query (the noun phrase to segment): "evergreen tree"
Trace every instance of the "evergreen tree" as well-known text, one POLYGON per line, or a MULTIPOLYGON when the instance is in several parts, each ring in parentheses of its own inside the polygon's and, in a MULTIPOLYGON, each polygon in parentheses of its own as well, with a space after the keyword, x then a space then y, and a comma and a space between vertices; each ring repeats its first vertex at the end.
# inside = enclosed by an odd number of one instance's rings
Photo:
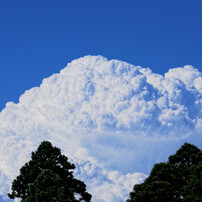
POLYGON ((202 151, 195 146, 191 144, 185 143, 174 155, 170 156, 167 163, 163 163, 155 164, 149 176, 142 184, 138 184, 134 186, 133 190, 130 194, 130 196, 127 202, 160 202, 164 201, 181 202, 202 202, 202 151))
POLYGON ((7 195, 12 199, 17 198, 21 198, 23 202, 58 202, 71 202, 84 201, 89 202, 91 199, 91 195, 86 192, 86 185, 82 182, 74 178, 72 170, 75 169, 75 165, 69 162, 67 157, 61 154, 61 150, 57 147, 53 147, 51 143, 47 141, 43 141, 39 146, 36 152, 32 152, 31 160, 27 163, 20 169, 20 173, 12 183, 11 192, 7 195))

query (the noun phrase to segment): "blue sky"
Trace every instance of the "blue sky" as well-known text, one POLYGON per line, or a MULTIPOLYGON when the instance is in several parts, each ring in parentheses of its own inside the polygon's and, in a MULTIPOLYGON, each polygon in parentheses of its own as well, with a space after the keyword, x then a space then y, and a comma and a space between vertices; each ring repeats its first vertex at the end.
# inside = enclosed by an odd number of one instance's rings
POLYGON ((144 0, 140 1, 134 0, 54 0, 16 0, 0 0, 0 90, 1 94, 0 105, 0 112, 5 106, 6 102, 11 101, 17 103, 20 96, 27 90, 41 84, 42 79, 58 72, 73 60, 86 55, 102 55, 110 59, 116 59, 125 61, 135 65, 139 65, 143 67, 150 67, 154 73, 164 74, 171 68, 182 66, 189 64, 202 71, 202 0, 196 0, 192 1, 184 0, 157 1, 144 0))
POLYGON ((154 72, 163 74, 170 68, 190 64, 202 71, 202 62, 201 58, 202 52, 202 15, 201 11, 202 7, 202 3, 200 0, 190 1, 184 0, 172 1, 149 1, 119 0, 115 1, 97 0, 45 0, 41 1, 9 0, 0 0, 0 71, 0 90, 1 94, 0 107, 1 111, 4 107, 6 102, 11 101, 18 102, 19 96, 32 87, 40 85, 42 79, 60 71, 66 64, 74 59, 87 55, 102 55, 110 59, 119 59, 137 65, 144 67, 150 67, 154 72))

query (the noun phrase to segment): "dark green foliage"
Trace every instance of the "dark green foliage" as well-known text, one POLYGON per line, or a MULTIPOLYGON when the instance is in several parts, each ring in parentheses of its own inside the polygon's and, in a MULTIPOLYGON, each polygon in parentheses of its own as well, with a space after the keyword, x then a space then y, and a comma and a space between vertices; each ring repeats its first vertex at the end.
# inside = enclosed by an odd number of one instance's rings
POLYGON ((185 143, 176 153, 175 155, 170 156, 167 163, 163 163, 155 164, 151 172, 149 177, 145 179, 144 183, 135 185, 133 189, 127 202, 179 202, 201 202, 202 200, 202 151, 195 146, 191 144, 185 143))
POLYGON ((53 147, 51 143, 47 141, 43 141, 39 146, 36 152, 32 152, 31 160, 23 166, 20 170, 20 175, 13 181, 11 190, 13 191, 7 195, 12 199, 18 197, 22 199, 22 202, 56 202, 66 202, 87 201, 87 202, 91 200, 91 195, 86 192, 86 185, 82 182, 74 178, 71 170, 75 168, 74 164, 71 164, 66 156, 62 155, 60 149, 56 147, 53 147))
POLYGON ((191 177, 189 182, 185 187, 185 193, 187 193, 187 194, 184 199, 184 201, 188 202, 190 201, 197 202, 201 202, 202 200, 202 149, 197 155, 197 162, 199 162, 192 166, 191 173, 191 177))

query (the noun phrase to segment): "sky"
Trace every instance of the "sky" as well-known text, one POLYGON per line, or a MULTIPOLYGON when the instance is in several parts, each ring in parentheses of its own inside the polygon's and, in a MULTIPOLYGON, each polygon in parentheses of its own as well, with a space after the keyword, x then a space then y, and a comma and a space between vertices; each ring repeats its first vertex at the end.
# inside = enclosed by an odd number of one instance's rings
POLYGON ((24 91, 41 84, 42 79, 58 72, 73 60, 86 55, 102 55, 110 59, 119 59, 135 65, 140 65, 143 67, 150 67, 153 72, 163 74, 169 69, 189 64, 200 70, 202 69, 202 62, 201 58, 202 52, 202 40, 201 36, 202 32, 202 12, 201 14, 202 3, 200 0, 190 1, 185 0, 173 1, 149 1, 119 0, 115 1, 111 0, 85 0, 54 0, 33 1, 17 0, 0 0, 0 53, 1 57, 0 62, 0 90, 1 94, 0 111, 5 107, 6 102, 11 101, 17 103, 20 96, 24 91))
POLYGON ((0 107, 0 195, 6 196, 11 182, 17 174, 20 167, 29 160, 31 152, 36 149, 41 141, 48 140, 60 148, 76 165, 77 169, 75 175, 87 184, 87 188, 93 196, 93 202, 121 202, 125 200, 134 183, 140 183, 149 173, 154 163, 165 161, 172 154, 186 141, 202 148, 201 134, 202 130, 202 49, 202 24, 201 1, 131 1, 66 0, 48 1, 0 0, 0 90, 1 94, 0 107))

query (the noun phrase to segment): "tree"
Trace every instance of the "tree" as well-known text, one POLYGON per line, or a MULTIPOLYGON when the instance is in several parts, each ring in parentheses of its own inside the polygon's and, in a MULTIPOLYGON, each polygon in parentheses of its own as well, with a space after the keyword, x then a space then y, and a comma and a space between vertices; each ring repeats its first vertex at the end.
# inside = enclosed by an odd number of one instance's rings
POLYGON ((47 141, 43 141, 39 146, 36 152, 32 152, 31 160, 27 163, 20 169, 20 173, 12 183, 11 192, 7 195, 12 199, 17 198, 21 198, 23 202, 55 202, 53 201, 62 202, 71 202, 84 201, 89 202, 91 199, 91 195, 86 192, 86 185, 82 182, 74 178, 72 170, 75 169, 75 165, 69 162, 67 157, 61 154, 61 150, 57 147, 53 147, 51 143, 47 141))
POLYGON ((202 151, 195 146, 191 144, 185 143, 174 155, 170 156, 167 163, 163 163, 155 164, 149 176, 142 184, 138 184, 134 186, 129 198, 126 202, 160 202, 164 201, 181 202, 181 201, 186 202, 198 202, 202 201, 202 151))

